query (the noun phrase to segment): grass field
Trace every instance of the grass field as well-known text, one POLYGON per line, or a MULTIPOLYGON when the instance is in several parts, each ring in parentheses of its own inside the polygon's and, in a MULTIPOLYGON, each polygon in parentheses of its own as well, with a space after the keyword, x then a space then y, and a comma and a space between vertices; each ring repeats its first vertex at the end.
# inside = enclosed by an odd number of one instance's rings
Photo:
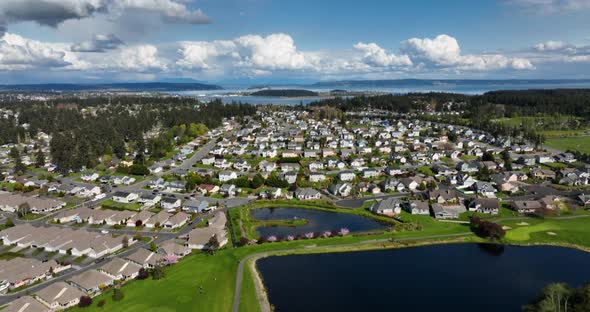
POLYGON ((590 247, 590 233, 588 226, 590 223, 590 218, 564 219, 535 219, 529 218, 525 220, 514 220, 500 223, 513 229, 507 231, 505 239, 507 242, 522 243, 556 243, 573 244, 585 247, 590 247))
POLYGON ((580 136, 576 137, 551 138, 546 140, 545 145, 549 146, 549 147, 564 151, 569 150, 576 150, 583 153, 590 153, 590 136, 580 136))

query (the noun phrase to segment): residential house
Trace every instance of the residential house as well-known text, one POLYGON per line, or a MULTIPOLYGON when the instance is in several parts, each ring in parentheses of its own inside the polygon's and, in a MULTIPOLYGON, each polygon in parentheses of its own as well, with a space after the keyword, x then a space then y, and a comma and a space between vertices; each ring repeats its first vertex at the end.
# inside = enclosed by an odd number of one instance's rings
POLYGON ((413 200, 403 204, 402 207, 404 210, 411 214, 418 215, 429 215, 430 213, 429 205, 427 202, 418 200, 413 200))
POLYGON ((179 212, 170 217, 163 223, 163 227, 169 229, 175 229, 179 228, 183 226, 189 221, 191 217, 190 215, 183 212, 179 212))
POLYGON ((114 278, 96 270, 87 270, 71 278, 70 281, 78 287, 84 292, 91 294, 96 294, 100 292, 101 288, 113 285, 114 283, 114 278))
POLYGON ((298 188, 294 193, 295 197, 299 200, 318 200, 321 198, 321 194, 317 190, 310 188, 298 188))
POLYGON ((375 203, 371 206, 371 211, 377 214, 384 215, 392 217, 401 213, 401 201, 397 198, 393 197, 389 197, 389 198, 379 201, 375 203))
POLYGON ((332 184, 328 189, 329 192, 335 196, 348 197, 353 189, 351 185, 347 183, 339 183, 337 184, 332 184))
POLYGON ((104 273, 116 281, 123 281, 130 280, 136 278, 139 273, 139 270, 143 267, 140 265, 135 263, 121 258, 115 257, 105 264, 100 267, 97 271, 104 273))
POLYGON ((134 201, 139 198, 138 194, 130 192, 117 191, 113 196, 113 200, 116 202, 121 203, 130 203, 134 201))
POLYGON ((431 205, 432 207, 433 216, 437 219, 458 219, 460 214, 467 211, 464 205, 460 204, 448 205, 444 205, 440 203, 436 202, 431 205))
MULTIPOLYGON (((47 307, 53 310, 61 310, 76 306, 79 302, 81 297, 87 295, 75 287, 74 287, 64 282, 56 282, 46 287, 35 293, 35 298, 47 307)), ((26 308, 21 312, 26 312, 30 310, 26 308)))
POLYGON ((468 206, 468 210, 474 212, 496 215, 499 213, 499 203, 498 199, 494 198, 475 198, 470 202, 468 206))
POLYGON ((160 202, 160 206, 164 209, 169 212, 171 212, 175 211, 180 208, 181 204, 181 200, 175 197, 164 197, 160 202))
POLYGON ((532 200, 524 200, 522 201, 513 201, 511 205, 512 209, 520 213, 535 213, 541 211, 544 207, 544 206, 540 201, 532 200))
POLYGON ((236 172, 228 171, 221 171, 218 177, 220 182, 225 182, 239 178, 236 172))

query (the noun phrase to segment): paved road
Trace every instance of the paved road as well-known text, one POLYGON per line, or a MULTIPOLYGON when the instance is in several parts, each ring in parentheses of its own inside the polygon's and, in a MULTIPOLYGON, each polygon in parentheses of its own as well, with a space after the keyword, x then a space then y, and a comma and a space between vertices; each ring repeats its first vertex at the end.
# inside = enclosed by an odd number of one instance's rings
MULTIPOLYGON (((239 263, 237 271, 235 292, 234 293, 234 299, 232 307, 232 312, 238 312, 239 310, 241 287, 242 287, 244 266, 248 261, 270 256, 274 254, 288 252, 292 252, 309 249, 309 247, 304 246, 302 247, 293 249, 279 250, 268 252, 263 252, 249 255, 242 259, 239 263)), ((463 232, 465 233, 460 233, 440 235, 435 235, 415 237, 395 239, 389 239, 369 240, 347 244, 341 244, 321 246, 318 248, 335 248, 384 242, 392 241, 396 242, 413 241, 425 239, 431 239, 448 238, 465 236, 474 234, 471 232, 463 232)), ((259 298, 264 297, 263 291, 255 281, 256 293, 259 298)), ((262 312, 271 312, 270 307, 264 302, 260 302, 262 312)))

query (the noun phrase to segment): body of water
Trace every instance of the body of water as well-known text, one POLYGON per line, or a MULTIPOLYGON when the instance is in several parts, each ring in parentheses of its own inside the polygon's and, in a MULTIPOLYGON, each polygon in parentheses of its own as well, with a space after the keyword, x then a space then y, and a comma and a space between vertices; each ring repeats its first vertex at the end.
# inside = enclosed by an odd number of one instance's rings
MULTIPOLYGON (((495 84, 444 84, 428 86, 423 85, 396 87, 372 87, 368 86, 364 87, 351 86, 315 87, 308 87, 300 85, 291 86, 273 87, 276 89, 304 89, 317 92, 327 92, 334 89, 342 89, 350 91, 364 91, 390 93, 431 92, 442 92, 468 94, 472 95, 477 94, 482 94, 489 91, 502 90, 550 89, 561 88, 590 88, 590 83, 586 82, 550 83, 523 83, 511 84, 507 82, 495 84)), ((243 93, 257 91, 248 89, 249 85, 233 85, 231 86, 223 86, 224 90, 185 91, 173 92, 168 92, 175 94, 194 97, 203 101, 207 101, 219 99, 224 103, 238 102, 262 105, 268 104, 285 105, 292 105, 307 104, 319 100, 321 97, 290 98, 284 97, 275 97, 253 96, 242 95, 243 93)))
POLYGON ((267 237, 273 235, 279 237, 285 237, 289 235, 303 235, 310 232, 319 232, 335 230, 339 230, 342 228, 346 228, 353 232, 359 232, 375 230, 383 230, 388 228, 388 226, 371 219, 356 215, 309 209, 282 207, 278 208, 265 208, 255 209, 251 211, 252 218, 259 220, 283 220, 304 219, 309 222, 304 225, 294 227, 284 226, 261 227, 257 229, 260 236, 267 237))
POLYGON ((577 287, 590 281, 590 272, 587 268, 590 258, 590 254, 572 249, 540 246, 524 247, 466 244, 453 244, 400 249, 339 253, 296 255, 264 258, 258 261, 257 266, 267 289, 270 303, 279 311, 415 311, 494 312, 521 311, 521 306, 533 300, 545 285, 556 282, 564 282, 577 287))

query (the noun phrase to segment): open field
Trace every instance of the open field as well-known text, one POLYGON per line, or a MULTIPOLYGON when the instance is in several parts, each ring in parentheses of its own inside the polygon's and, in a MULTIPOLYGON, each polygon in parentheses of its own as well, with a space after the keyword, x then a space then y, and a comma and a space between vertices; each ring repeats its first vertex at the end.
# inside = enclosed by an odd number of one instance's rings
POLYGON ((584 217, 583 218, 563 219, 538 219, 528 218, 525 220, 514 220, 501 222, 502 225, 511 227, 512 229, 508 230, 505 238, 506 242, 521 243, 545 243, 550 244, 554 243, 571 244, 587 248, 590 247, 590 232, 587 227, 590 223, 590 218, 584 217))
POLYGON ((564 151, 569 150, 575 150, 584 153, 590 153, 590 136, 578 136, 574 137, 550 138, 547 139, 545 144, 550 147, 553 148, 564 151))

